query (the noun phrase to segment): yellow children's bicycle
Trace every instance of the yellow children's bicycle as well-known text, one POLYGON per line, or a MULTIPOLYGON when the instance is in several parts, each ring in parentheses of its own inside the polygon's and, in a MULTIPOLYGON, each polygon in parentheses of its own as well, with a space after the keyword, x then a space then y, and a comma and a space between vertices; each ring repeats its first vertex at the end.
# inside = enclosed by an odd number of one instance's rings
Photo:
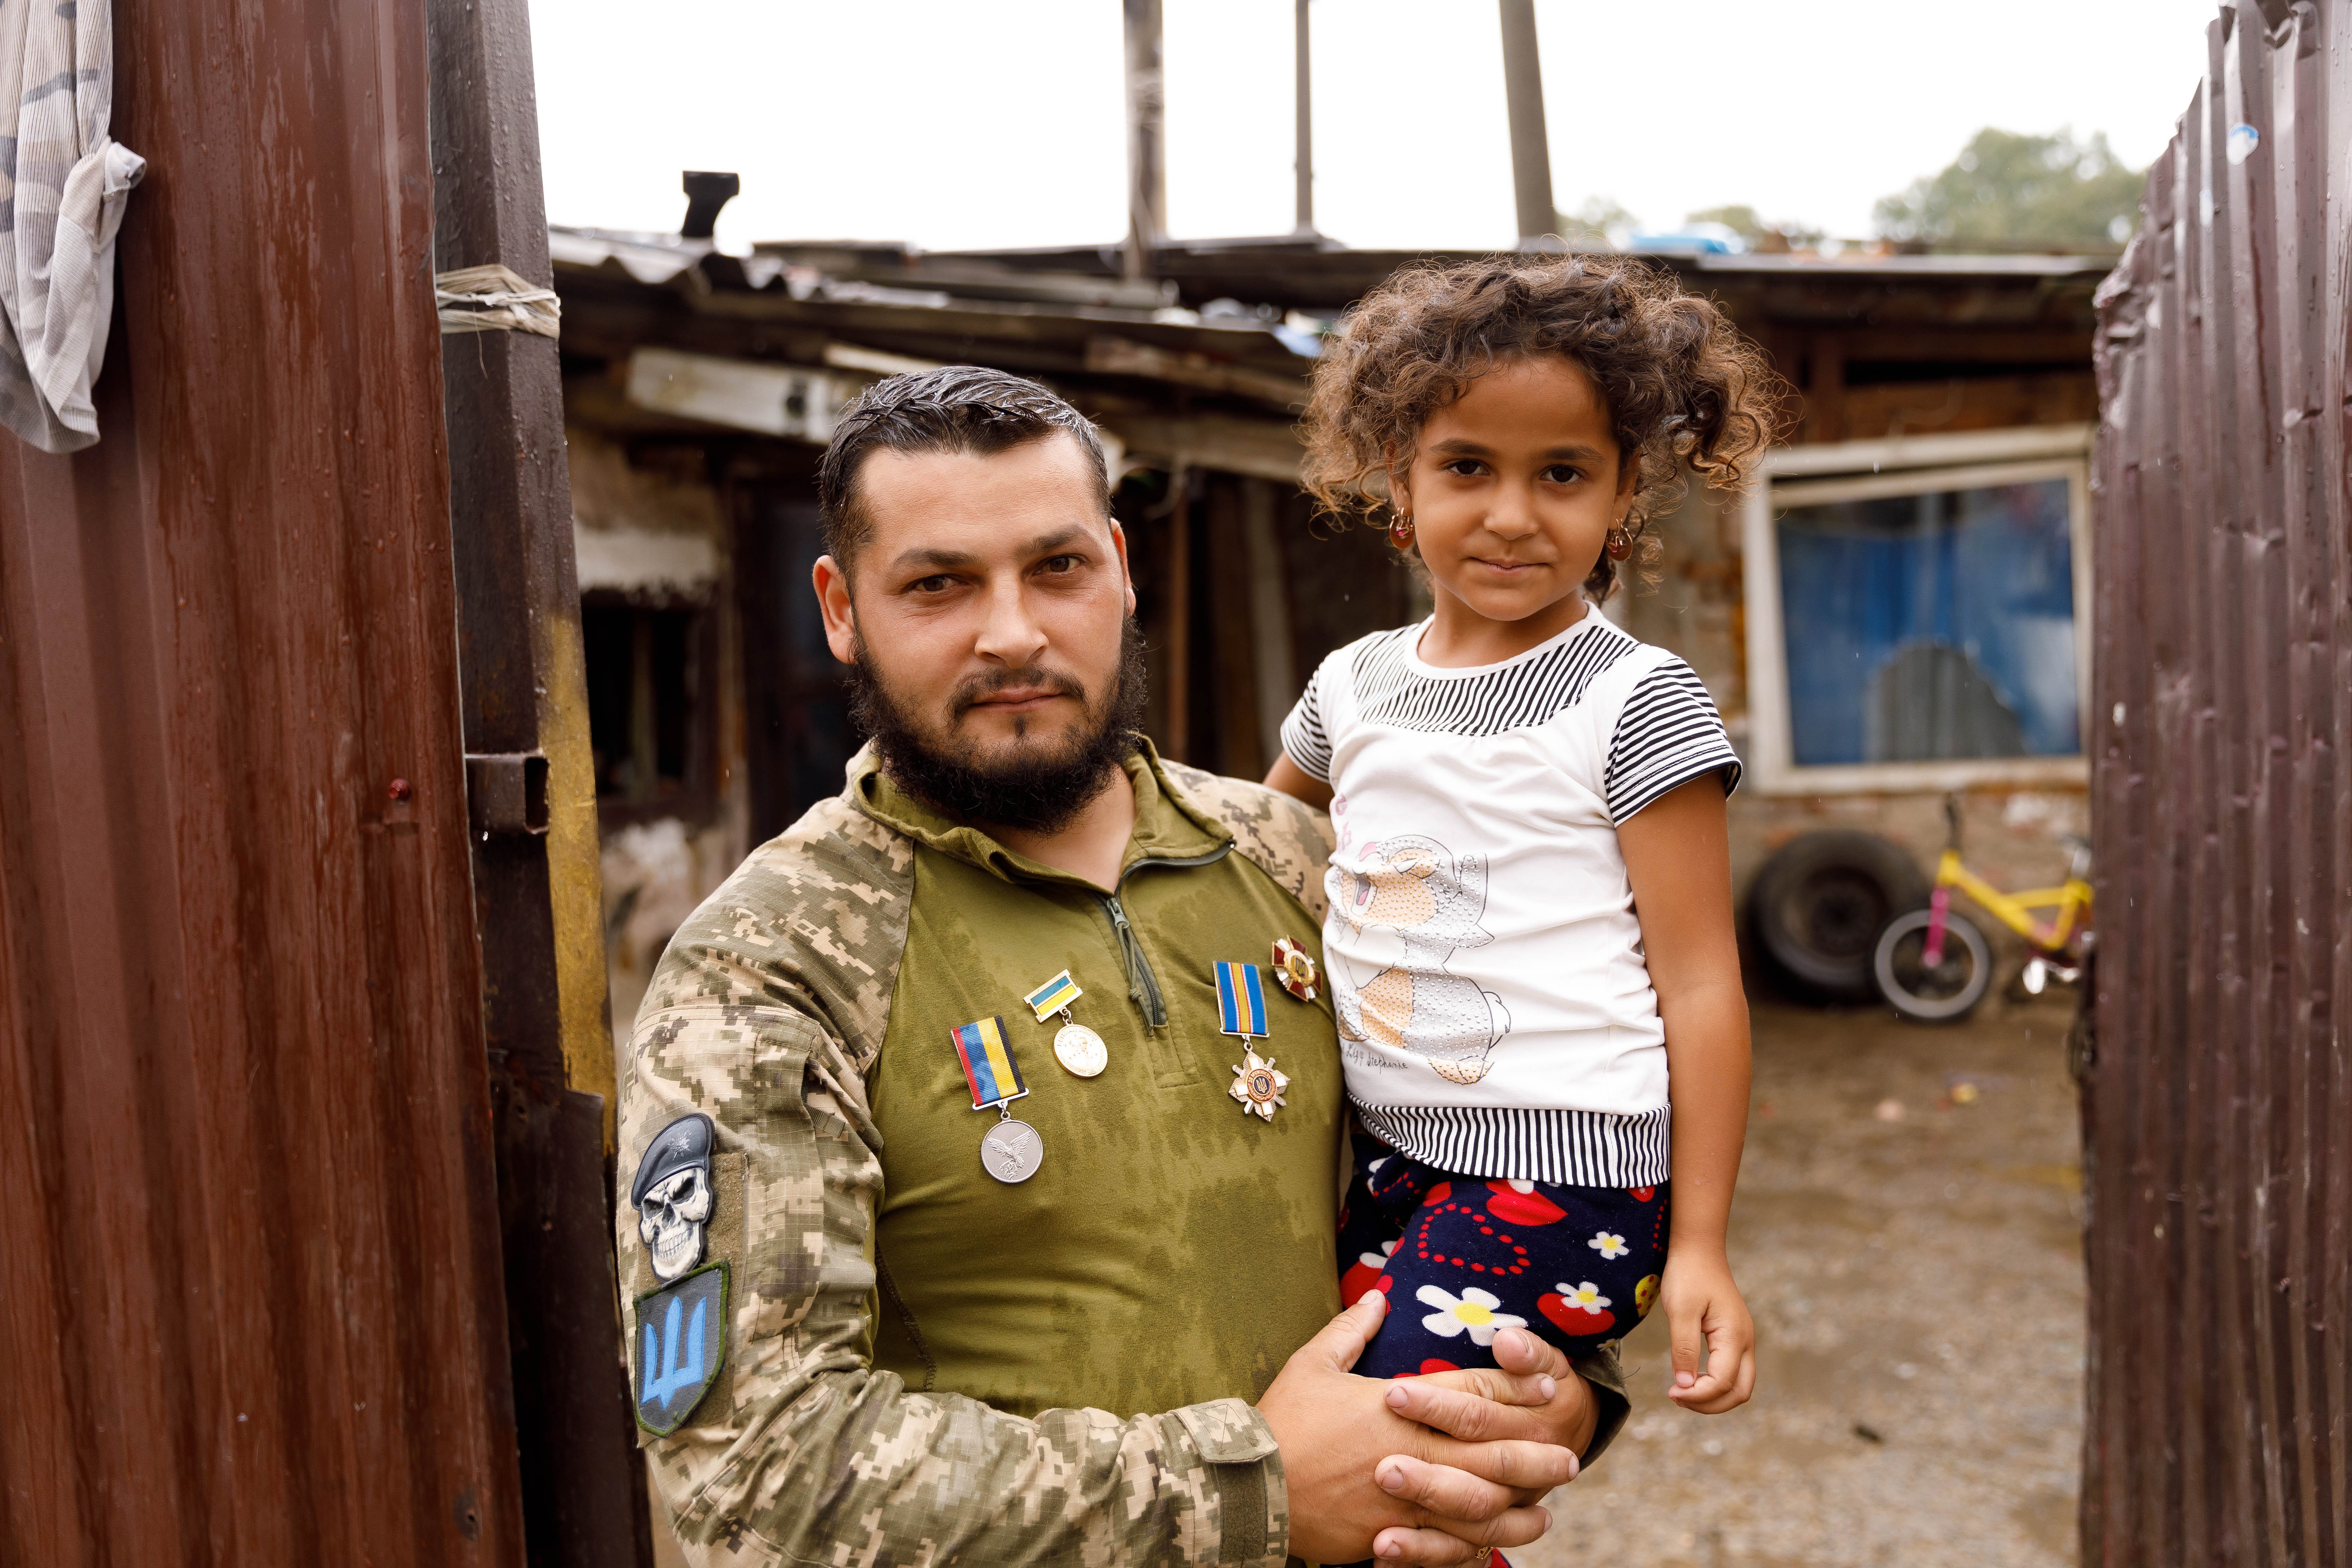
POLYGON ((2020 981, 2027 992, 2038 994, 2052 977, 2072 984, 2080 979, 2092 906, 2089 846, 2069 835, 2073 858, 2066 882, 2057 888, 2005 894, 1969 870, 1959 856, 1960 814, 1957 796, 1945 803, 1949 837, 1941 855, 1928 906, 1899 913, 1882 929, 1874 949, 1874 972, 1877 987, 1887 1002, 1906 1016, 1920 1022, 1951 1022, 1965 1017, 1990 987, 1994 963, 1988 941, 1974 923, 1950 907, 1955 889, 2024 939, 2032 950, 2020 981), (2033 914, 2038 909, 2053 911, 2046 922, 2033 914))

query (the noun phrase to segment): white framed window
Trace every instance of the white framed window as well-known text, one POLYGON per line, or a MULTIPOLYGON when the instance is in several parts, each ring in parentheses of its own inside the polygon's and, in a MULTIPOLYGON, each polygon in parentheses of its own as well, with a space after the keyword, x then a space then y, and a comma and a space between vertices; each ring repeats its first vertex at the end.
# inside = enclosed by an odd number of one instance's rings
POLYGON ((2089 668, 2088 426, 2074 425, 1787 447, 1773 450, 1743 512, 1749 707, 1748 784, 1767 794, 1940 791, 1989 784, 2043 785, 2084 782, 2089 668))

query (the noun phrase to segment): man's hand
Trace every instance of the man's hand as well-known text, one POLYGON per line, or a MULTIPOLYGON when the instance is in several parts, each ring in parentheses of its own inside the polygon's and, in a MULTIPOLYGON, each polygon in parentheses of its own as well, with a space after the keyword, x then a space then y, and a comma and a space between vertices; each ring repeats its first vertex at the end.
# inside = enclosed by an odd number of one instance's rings
POLYGON ((1749 1399, 1756 1377, 1755 1325, 1722 1255, 1700 1249, 1678 1251, 1670 1247, 1660 1289, 1660 1302, 1667 1313, 1674 1378, 1668 1395, 1684 1408, 1708 1415, 1726 1413, 1749 1399), (1706 1352, 1706 1371, 1698 1370, 1703 1339, 1706 1352))
MULTIPOLYGON (((1599 1411, 1590 1389, 1561 1352, 1521 1329, 1499 1332, 1491 1349, 1502 1369, 1469 1368, 1391 1382, 1385 1402, 1395 1413, 1466 1442, 1522 1439, 1564 1447, 1580 1458, 1596 1431, 1599 1411)), ((1393 1527, 1381 1531, 1374 1542, 1376 1558, 1413 1563, 1448 1562, 1453 1539, 1433 1530, 1393 1527)), ((1384 1488, 1401 1495, 1433 1467, 1402 1456, 1383 1463, 1380 1477, 1384 1488)), ((1540 1503, 1547 1490, 1529 1487, 1513 1493, 1519 1505, 1540 1503)))
POLYGON ((1599 1411, 1590 1389, 1563 1352, 1523 1329, 1506 1329, 1497 1334, 1491 1350, 1501 1370, 1470 1367, 1393 1382, 1387 1400, 1390 1407, 1407 1417, 1466 1442, 1524 1439, 1568 1447, 1581 1458, 1597 1428, 1599 1411))
MULTIPOLYGON (((1446 1568, 1484 1563, 1490 1548, 1520 1545, 1539 1537, 1550 1524, 1548 1511, 1524 1503, 1574 1477, 1577 1457, 1565 1446, 1509 1436, 1467 1442, 1438 1433, 1391 1408, 1391 1400, 1418 1379, 1396 1385, 1348 1373, 1381 1322, 1387 1299, 1373 1291, 1295 1353, 1258 1405, 1281 1449, 1289 1502, 1292 1553, 1317 1563, 1348 1563, 1376 1554, 1384 1561, 1446 1568)), ((1533 1405, 1558 1401, 1561 1380, 1544 1375, 1491 1374, 1496 1388, 1533 1405)), ((1466 1393, 1453 1389, 1452 1418, 1471 1426, 1466 1393)))

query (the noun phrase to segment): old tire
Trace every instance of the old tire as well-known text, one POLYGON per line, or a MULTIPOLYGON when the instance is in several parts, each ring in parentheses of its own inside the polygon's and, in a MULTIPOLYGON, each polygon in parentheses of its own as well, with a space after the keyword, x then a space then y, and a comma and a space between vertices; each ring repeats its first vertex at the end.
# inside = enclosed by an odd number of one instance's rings
POLYGON ((1775 853, 1759 870, 1749 889, 1748 903, 1751 931, 1771 973, 1787 988, 1808 999, 1863 1003, 1877 997, 1873 964, 1878 935, 1894 916, 1926 900, 1927 879, 1906 849, 1878 836, 1853 831, 1827 831, 1801 836, 1775 853))

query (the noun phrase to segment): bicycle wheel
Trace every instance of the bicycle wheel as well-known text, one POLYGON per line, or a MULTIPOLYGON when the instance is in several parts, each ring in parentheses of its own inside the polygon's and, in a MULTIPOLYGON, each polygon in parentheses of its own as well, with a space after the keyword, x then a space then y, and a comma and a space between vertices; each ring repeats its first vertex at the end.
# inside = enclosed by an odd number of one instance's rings
POLYGON ((1946 913, 1943 948, 1937 964, 1931 969, 1923 962, 1931 911, 1921 908, 1896 916, 1882 931, 1874 954, 1874 973, 1878 989, 1886 1001, 1905 1016, 1924 1023, 1950 1023, 1964 1017, 1978 1005, 1990 987, 1993 969, 1989 943, 1974 924, 1955 911, 1946 913))

